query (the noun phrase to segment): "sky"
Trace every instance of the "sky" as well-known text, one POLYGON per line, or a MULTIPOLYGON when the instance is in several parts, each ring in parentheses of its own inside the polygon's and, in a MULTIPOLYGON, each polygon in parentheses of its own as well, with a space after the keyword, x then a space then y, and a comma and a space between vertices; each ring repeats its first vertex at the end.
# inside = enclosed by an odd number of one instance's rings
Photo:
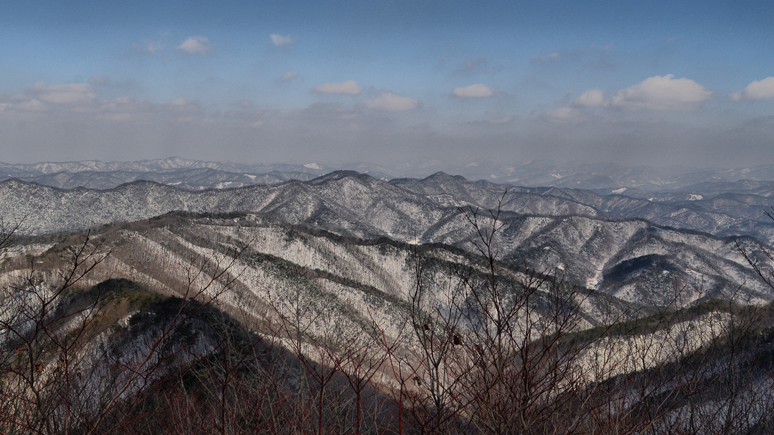
POLYGON ((774 162, 774 1, 517 1, 402 0, 312 1, 131 1, 89 0, 4 2, 0 7, 0 161, 11 163, 85 160, 122 161, 171 157, 250 163, 391 164, 433 161, 456 165, 479 160, 518 162, 542 159, 639 165, 740 166, 774 162))

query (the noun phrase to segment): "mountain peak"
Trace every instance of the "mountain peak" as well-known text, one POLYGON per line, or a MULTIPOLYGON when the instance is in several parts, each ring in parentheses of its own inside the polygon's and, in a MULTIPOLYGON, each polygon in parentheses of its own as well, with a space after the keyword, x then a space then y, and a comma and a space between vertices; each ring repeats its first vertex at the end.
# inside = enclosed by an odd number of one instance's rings
POLYGON ((451 175, 443 171, 439 171, 425 178, 423 181, 459 181, 464 182, 468 180, 460 175, 451 175))
POLYGON ((356 171, 348 170, 337 170, 321 176, 311 180, 311 184, 318 184, 333 181, 337 181, 346 178, 355 178, 359 180, 364 182, 377 179, 367 174, 360 173, 356 171))

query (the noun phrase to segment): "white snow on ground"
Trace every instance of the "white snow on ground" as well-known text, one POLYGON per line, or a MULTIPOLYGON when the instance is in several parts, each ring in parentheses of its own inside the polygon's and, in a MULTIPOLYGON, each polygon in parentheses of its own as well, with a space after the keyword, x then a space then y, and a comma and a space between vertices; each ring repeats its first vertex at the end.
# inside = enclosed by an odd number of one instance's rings
POLYGON ((713 312, 691 321, 684 321, 652 334, 605 338, 596 342, 581 354, 579 360, 579 372, 589 374, 593 377, 592 381, 600 381, 619 374, 642 370, 654 367, 676 357, 690 354, 727 331, 731 320, 731 315, 727 313, 713 312))

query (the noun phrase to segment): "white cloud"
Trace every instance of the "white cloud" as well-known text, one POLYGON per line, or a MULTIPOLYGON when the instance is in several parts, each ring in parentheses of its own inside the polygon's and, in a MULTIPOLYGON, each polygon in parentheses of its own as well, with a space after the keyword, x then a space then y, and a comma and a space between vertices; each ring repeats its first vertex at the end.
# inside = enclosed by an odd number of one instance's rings
POLYGON ((593 89, 585 92, 578 97, 572 104, 573 107, 592 107, 601 106, 606 104, 606 100, 603 91, 597 89, 593 89))
POLYGON ((475 84, 465 87, 460 87, 456 88, 452 91, 452 95, 457 97, 468 98, 475 98, 490 97, 496 94, 497 91, 490 87, 486 85, 482 84, 475 84))
POLYGON ((564 107, 543 113, 540 118, 552 123, 563 124, 581 122, 589 119, 589 116, 581 110, 568 107, 564 107))
POLYGON ((615 93, 606 102, 611 107, 629 110, 635 110, 639 109, 664 111, 677 110, 696 110, 712 97, 712 92, 694 81, 686 78, 674 79, 672 74, 662 76, 656 76, 649 78, 638 84, 615 93))
POLYGON ((418 100, 408 97, 399 96, 392 93, 384 93, 373 99, 364 99, 359 103, 365 108, 370 109, 388 111, 394 112, 411 110, 420 106, 420 102, 418 100))
POLYGON ((356 95, 360 93, 365 88, 362 86, 358 86, 356 81, 352 80, 342 83, 326 83, 315 86, 312 91, 319 93, 339 94, 356 95))
POLYGON ((134 49, 139 51, 143 53, 152 54, 158 51, 164 50, 166 47, 166 45, 160 41, 142 40, 142 43, 133 43, 131 47, 134 49))
MULTIPOLYGON (((584 92, 571 104, 571 108, 578 109, 594 107, 604 107, 625 110, 650 110, 661 111, 694 110, 698 109, 713 96, 713 92, 692 80, 685 78, 675 79, 672 74, 651 77, 634 86, 619 91, 609 97, 605 97, 604 91, 597 89, 592 89, 584 92)), ((568 115, 574 112, 565 111, 566 113, 553 113, 557 116, 568 115)))
POLYGON ((273 45, 278 47, 291 45, 297 42, 297 38, 293 38, 293 37, 289 35, 287 36, 283 36, 279 34, 271 34, 270 37, 271 42, 273 45))
POLYGON ((96 95, 92 87, 86 84, 69 84, 47 85, 42 82, 38 82, 26 89, 26 93, 33 95, 39 100, 43 102, 65 105, 92 105, 96 100, 96 95))
POLYGON ((38 112, 48 111, 50 108, 49 106, 36 99, 31 100, 19 103, 13 105, 14 108, 25 111, 38 112))
POLYGON ((210 52, 214 50, 214 45, 210 43, 207 37, 201 36, 194 36, 188 38, 181 44, 176 48, 190 54, 205 54, 210 52))
POLYGON ((283 74, 282 81, 289 81, 295 78, 299 77, 299 73, 296 71, 287 71, 287 72, 283 74))
MULTIPOLYGON (((32 113, 49 112, 50 116, 41 119, 53 120, 61 116, 74 117, 68 118, 80 122, 88 119, 110 121, 143 120, 149 121, 164 116, 172 120, 207 119, 207 115, 197 101, 182 98, 176 99, 166 104, 156 104, 148 101, 136 100, 126 96, 109 99, 97 99, 94 89, 90 85, 81 83, 48 85, 42 81, 28 87, 22 92, 11 95, 0 94, 0 110, 4 117, 19 115, 28 117, 32 113)), ((111 80, 105 79, 108 84, 112 84, 111 80)), ((92 81, 99 82, 100 78, 92 81)))
POLYGON ((752 81, 744 90, 737 92, 733 92, 729 94, 729 98, 738 101, 743 100, 754 101, 774 98, 774 77, 770 77, 757 81, 752 81))

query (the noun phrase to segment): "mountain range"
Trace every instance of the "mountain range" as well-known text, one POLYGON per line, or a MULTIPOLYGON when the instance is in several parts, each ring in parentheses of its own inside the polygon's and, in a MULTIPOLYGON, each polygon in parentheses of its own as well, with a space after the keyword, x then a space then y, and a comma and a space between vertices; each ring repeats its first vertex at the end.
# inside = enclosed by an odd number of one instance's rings
POLYGON ((0 180, 14 178, 62 188, 86 187, 97 189, 109 189, 124 183, 140 180, 148 180, 195 190, 211 188, 229 188, 260 184, 270 184, 294 179, 306 180, 338 170, 352 170, 385 180, 408 177, 421 178, 437 171, 460 175, 472 180, 485 180, 506 185, 538 187, 543 186, 591 190, 603 195, 626 192, 627 196, 647 199, 682 195, 689 199, 693 195, 716 195, 721 192, 748 193, 764 196, 771 191, 774 178, 774 165, 736 168, 697 168, 680 166, 662 167, 630 167, 609 163, 588 164, 572 162, 559 163, 550 161, 510 162, 481 160, 459 165, 444 164, 439 161, 402 162, 389 165, 366 163, 356 163, 327 165, 315 163, 299 164, 255 164, 201 161, 171 157, 173 158, 124 162, 81 161, 71 162, 47 162, 31 164, 10 164, 0 162, 0 180))
POLYGON ((716 297, 763 302, 774 300, 774 293, 759 281, 737 250, 760 251, 769 245, 774 228, 765 215, 756 221, 750 205, 744 210, 719 208, 731 200, 714 198, 695 201, 654 201, 573 189, 508 187, 487 182, 470 182, 461 177, 439 173, 424 179, 396 179, 387 181, 354 172, 338 171, 307 181, 295 180, 272 185, 257 185, 240 188, 193 191, 142 180, 106 190, 80 188, 65 190, 14 180, 0 182, 0 215, 5 223, 19 220, 30 235, 80 230, 121 221, 134 222, 176 211, 196 213, 258 213, 272 216, 280 221, 359 240, 386 238, 403 243, 437 243, 475 252, 475 232, 468 219, 475 211, 483 227, 492 226, 491 210, 498 210, 496 243, 501 261, 556 274, 577 285, 599 290, 633 304, 667 306, 677 290, 682 292, 680 306, 716 297))
MULTIPOLYGON (((760 278, 774 268, 774 226, 766 213, 773 183, 761 180, 710 181, 651 193, 641 185, 610 190, 497 183, 438 172, 426 178, 395 178, 346 170, 327 173, 318 165, 276 167, 260 176, 242 166, 170 159, 120 164, 93 162, 4 166, 7 174, 38 170, 32 178, 16 177, 0 182, 0 290, 0 386, 5 407, 15 416, 0 419, 2 428, 69 422, 56 413, 79 415, 81 427, 98 427, 93 422, 118 429, 155 416, 156 433, 184 416, 204 415, 215 429, 223 421, 260 427, 281 415, 274 432, 290 430, 285 422, 304 422, 308 410, 359 430, 361 409, 373 409, 367 424, 388 429, 390 409, 413 414, 415 428, 438 406, 422 402, 440 394, 462 410, 456 417, 463 428, 486 394, 510 381, 548 382, 545 412, 554 419, 566 393, 569 413, 589 402, 589 427, 607 427, 603 420, 634 412, 633 429, 643 417, 655 434, 679 427, 713 434, 725 420, 747 427, 769 427, 774 403, 770 390, 774 287, 760 278), (501 367, 508 372, 483 391, 475 372, 485 379, 501 367), (755 408, 745 419, 713 415, 755 408), (70 188, 54 187, 43 182, 86 184, 70 188), (31 390, 43 399, 25 408, 31 390)), ((513 387, 499 403, 517 403, 521 389, 513 387)))

